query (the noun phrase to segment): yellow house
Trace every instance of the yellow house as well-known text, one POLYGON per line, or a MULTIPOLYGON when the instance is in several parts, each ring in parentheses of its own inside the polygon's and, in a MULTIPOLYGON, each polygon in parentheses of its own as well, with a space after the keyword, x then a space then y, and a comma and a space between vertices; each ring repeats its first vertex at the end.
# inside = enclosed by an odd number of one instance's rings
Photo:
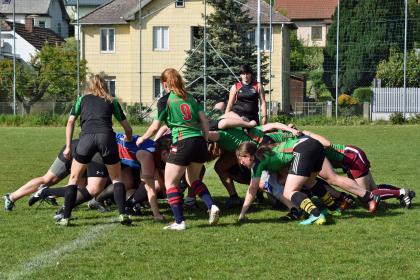
MULTIPOLYGON (((159 96, 161 91, 159 76, 162 71, 169 66, 181 70, 187 57, 186 51, 192 49, 194 34, 199 26, 204 26, 203 15, 206 7, 207 13, 212 13, 212 7, 204 4, 204 0, 141 0, 141 10, 138 0, 113 0, 88 14, 80 19, 81 29, 81 47, 82 57, 87 60, 89 71, 96 73, 103 72, 107 79, 111 92, 122 101, 130 104, 138 102, 149 105, 153 105, 159 96)), ((288 91, 289 79, 289 50, 288 33, 290 29, 295 27, 291 21, 273 9, 272 64, 272 93, 271 100, 280 103, 282 108, 286 111, 290 108, 288 91)), ((262 5, 261 28, 262 48, 265 54, 269 55, 269 7, 265 1, 261 1, 262 5)), ((248 1, 242 0, 247 3, 243 6, 243 10, 248 10, 253 22, 257 27, 257 1, 253 0, 248 1)))

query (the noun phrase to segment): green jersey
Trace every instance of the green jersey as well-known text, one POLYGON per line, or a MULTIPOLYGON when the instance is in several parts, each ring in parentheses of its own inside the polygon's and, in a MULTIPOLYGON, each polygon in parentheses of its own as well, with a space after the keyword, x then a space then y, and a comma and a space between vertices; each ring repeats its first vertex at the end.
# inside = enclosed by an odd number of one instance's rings
POLYGON ((290 138, 298 138, 295 136, 290 132, 283 131, 279 130, 279 131, 267 133, 266 135, 270 137, 274 142, 279 143, 283 142, 290 138))
POLYGON ((243 129, 239 128, 229 128, 231 129, 221 130, 218 131, 219 135, 219 139, 217 142, 218 144, 223 150, 231 152, 235 152, 235 151, 239 146, 242 142, 251 141, 253 140, 245 133, 243 129))
POLYGON ((178 96, 173 92, 171 92, 159 99, 157 106, 158 111, 155 119, 166 123, 172 132, 172 142, 174 143, 187 138, 202 136, 202 131, 199 116, 199 112, 203 111, 203 108, 191 95, 187 94, 187 98, 183 99, 178 96))
POLYGON ((273 141, 276 143, 280 143, 286 141, 286 139, 291 138, 296 138, 291 132, 287 132, 279 130, 274 132, 272 132, 265 134, 261 125, 248 129, 248 136, 252 138, 253 140, 259 144, 263 143, 264 137, 268 137, 273 141))
POLYGON ((269 152, 264 153, 263 158, 260 160, 257 159, 252 170, 252 178, 256 178, 261 177, 262 171, 277 172, 288 165, 292 161, 294 156, 293 153, 293 146, 300 140, 296 138, 290 138, 278 145, 273 148, 271 153, 269 152))
POLYGON ((346 146, 341 144, 332 144, 330 147, 326 148, 325 153, 326 151, 326 158, 330 161, 334 168, 342 167, 341 166, 341 165, 344 160, 344 150, 346 146))

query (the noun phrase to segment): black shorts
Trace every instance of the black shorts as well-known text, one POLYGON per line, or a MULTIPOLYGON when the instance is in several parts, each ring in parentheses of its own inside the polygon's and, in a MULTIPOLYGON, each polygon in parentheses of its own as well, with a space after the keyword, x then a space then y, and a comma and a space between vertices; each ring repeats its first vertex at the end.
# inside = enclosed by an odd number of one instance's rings
POLYGON ((96 152, 97 152, 101 155, 104 164, 111 165, 118 163, 120 161, 117 144, 116 142, 115 133, 98 133, 96 134, 84 134, 80 135, 80 139, 75 152, 74 158, 79 162, 83 164, 89 163, 96 152))
POLYGON ((182 166, 187 166, 191 163, 202 163, 206 162, 209 158, 209 156, 207 148, 207 144, 204 138, 200 136, 194 137, 181 140, 175 143, 171 147, 170 154, 167 160, 168 163, 170 163, 182 166))
POLYGON ((107 169, 105 165, 97 162, 92 161, 92 162, 89 163, 87 167, 87 177, 97 177, 106 178, 108 177, 108 173, 107 169))
POLYGON ((325 150, 321 143, 311 138, 305 138, 307 139, 295 146, 293 153, 294 157, 290 165, 289 170, 289 174, 297 175, 302 176, 309 177, 312 172, 317 172, 321 171, 323 162, 325 158, 325 150))

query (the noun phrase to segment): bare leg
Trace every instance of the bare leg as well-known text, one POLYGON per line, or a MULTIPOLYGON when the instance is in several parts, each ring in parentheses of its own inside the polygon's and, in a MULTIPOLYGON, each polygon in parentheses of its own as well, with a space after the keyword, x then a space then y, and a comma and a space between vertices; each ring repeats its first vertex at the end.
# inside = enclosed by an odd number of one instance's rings
POLYGON ((47 173, 40 177, 34 178, 25 184, 15 191, 9 194, 12 201, 16 201, 27 195, 34 193, 38 189, 39 185, 44 184, 50 186, 57 184, 60 180, 60 178, 59 178, 50 171, 48 169, 47 173))

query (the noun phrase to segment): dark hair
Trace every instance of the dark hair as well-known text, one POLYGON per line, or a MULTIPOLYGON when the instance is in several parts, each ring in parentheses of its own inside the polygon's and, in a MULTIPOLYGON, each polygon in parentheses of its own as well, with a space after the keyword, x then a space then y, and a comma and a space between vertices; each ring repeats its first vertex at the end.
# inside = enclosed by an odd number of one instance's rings
POLYGON ((157 151, 159 152, 164 150, 168 150, 169 152, 172 143, 170 135, 169 137, 165 135, 155 141, 155 146, 157 151))
POLYGON ((239 74, 253 74, 252 68, 248 65, 246 64, 244 64, 240 66, 239 70, 239 74))
POLYGON ((248 154, 254 156, 260 160, 264 159, 264 154, 271 154, 273 153, 272 149, 277 146, 278 146, 278 143, 275 143, 267 145, 261 145, 259 148, 254 142, 248 141, 241 143, 236 151, 236 156, 242 156, 248 154))

